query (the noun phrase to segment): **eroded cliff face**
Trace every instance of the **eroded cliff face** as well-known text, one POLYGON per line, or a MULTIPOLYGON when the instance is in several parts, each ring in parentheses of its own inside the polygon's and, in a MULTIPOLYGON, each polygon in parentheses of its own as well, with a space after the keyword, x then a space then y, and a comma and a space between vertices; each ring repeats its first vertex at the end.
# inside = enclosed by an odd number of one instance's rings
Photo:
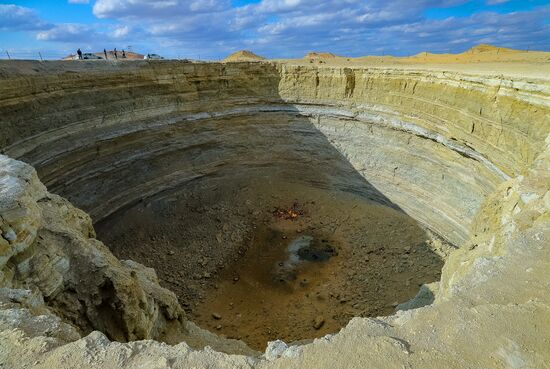
MULTIPOLYGON (((236 155, 230 146, 232 137, 221 130, 225 119, 277 112, 308 117, 315 129, 323 133, 366 179, 414 217, 457 245, 465 241, 471 220, 482 199, 502 181, 527 169, 543 146, 548 104, 546 83, 423 71, 305 67, 264 63, 206 64, 165 63, 154 65, 138 63, 122 67, 109 65, 86 68, 76 66, 64 71, 52 66, 29 65, 25 73, 10 75, 3 84, 2 145, 6 154, 32 164, 50 190, 67 198, 86 211, 97 221, 136 200, 188 181, 194 174, 194 168, 211 173, 225 168, 219 157, 236 155), (178 176, 174 178, 175 168, 156 168, 152 164, 156 158, 176 158, 183 158, 177 166, 178 176), (202 162, 186 153, 200 148, 205 158, 202 162), (226 145, 216 152, 208 144, 222 142, 226 145), (135 177, 137 160, 142 164, 139 180, 135 177), (217 123, 216 133, 207 129, 217 123)), ((270 129, 269 125, 258 124, 255 130, 270 129)))
POLYGON ((350 367, 368 362, 375 367, 495 367, 510 366, 541 367, 548 361, 549 301, 544 292, 548 290, 549 178, 550 81, 419 70, 309 67, 267 63, 193 64, 175 62, 133 63, 117 65, 26 63, 11 71, 11 64, 2 64, 0 145, 5 155, 31 164, 49 191, 63 196, 99 221, 136 202, 202 178, 230 181, 239 175, 255 176, 266 166, 298 183, 363 195, 373 201, 397 206, 432 232, 461 248, 446 261, 441 282, 423 287, 416 300, 400 308, 410 308, 423 299, 434 304, 379 319, 354 318, 341 332, 304 346, 271 345, 262 360, 191 350, 185 344, 169 347, 156 342, 119 344, 110 341, 97 332, 77 341, 78 336, 97 329, 120 341, 150 338, 174 342, 183 339, 218 343, 217 349, 249 354, 245 347, 192 333, 173 294, 159 286, 154 271, 131 261, 120 262, 95 237, 90 218, 62 198, 47 192, 30 166, 4 156, 1 160, 1 241, 2 305, 1 359, 14 367, 37 360, 44 367, 84 361, 92 367, 128 367, 153 364, 162 367, 291 367, 341 366, 342 356, 350 367), (329 171, 319 180, 299 175, 309 160, 323 162, 329 147, 338 151, 352 166, 329 171), (312 139, 298 151, 290 143, 299 135, 320 134, 331 144, 325 147, 312 139), (48 329, 29 328, 21 322, 41 318, 48 329), (371 185, 366 187, 348 178, 351 170, 371 185))
POLYGON ((147 338, 162 338, 168 322, 179 326, 183 320, 183 314, 173 294, 159 287, 155 272, 131 261, 123 262, 118 260, 97 240, 89 216, 71 205, 67 200, 47 192, 31 167, 2 156, 1 161, 3 184, 2 221, 2 245, 5 252, 2 259, 2 286, 6 288, 38 290, 52 311, 85 333, 99 328, 113 339, 125 341, 147 338))

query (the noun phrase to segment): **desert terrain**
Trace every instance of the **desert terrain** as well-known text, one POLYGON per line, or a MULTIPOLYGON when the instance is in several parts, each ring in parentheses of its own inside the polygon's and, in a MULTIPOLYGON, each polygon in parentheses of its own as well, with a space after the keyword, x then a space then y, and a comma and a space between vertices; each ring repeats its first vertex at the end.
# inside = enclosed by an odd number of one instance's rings
POLYGON ((421 54, 403 58, 389 56, 349 58, 319 51, 298 59, 268 60, 249 51, 237 52, 221 62, 162 60, 0 61, 0 345, 0 362, 10 368, 138 368, 291 368, 348 367, 462 368, 545 367, 550 360, 548 345, 550 326, 550 252, 550 53, 480 45, 460 54, 421 54))

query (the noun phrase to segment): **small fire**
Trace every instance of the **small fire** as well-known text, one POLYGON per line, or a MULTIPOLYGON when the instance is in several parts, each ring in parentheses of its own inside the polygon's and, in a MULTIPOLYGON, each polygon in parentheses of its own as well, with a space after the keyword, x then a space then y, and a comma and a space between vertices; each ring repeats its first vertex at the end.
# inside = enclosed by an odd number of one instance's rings
POLYGON ((292 207, 288 209, 282 208, 277 207, 273 212, 273 215, 281 219, 289 220, 293 220, 299 217, 300 216, 304 215, 304 211, 302 210, 297 202, 295 202, 292 207))

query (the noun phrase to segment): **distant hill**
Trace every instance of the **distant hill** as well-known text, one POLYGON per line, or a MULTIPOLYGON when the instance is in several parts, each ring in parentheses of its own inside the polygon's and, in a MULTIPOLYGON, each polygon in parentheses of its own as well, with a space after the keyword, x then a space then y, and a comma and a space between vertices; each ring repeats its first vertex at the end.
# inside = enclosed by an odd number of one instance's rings
POLYGON ((411 56, 414 57, 423 57, 441 55, 451 55, 449 54, 437 54, 426 52, 421 52, 419 53, 411 56))
POLYGON ((466 53, 475 53, 494 52, 520 52, 520 50, 517 50, 509 48, 499 47, 487 44, 480 44, 478 45, 473 47, 465 52, 466 53))
POLYGON ((304 56, 304 59, 330 59, 338 57, 334 54, 329 52, 310 52, 304 56))
MULTIPOLYGON (((142 54, 132 52, 128 51, 125 51, 126 59, 133 60, 139 60, 144 59, 144 55, 142 54)), ((72 60, 77 58, 77 54, 71 54, 63 58, 63 60, 72 60)), ((110 50, 112 51, 107 51, 107 58, 110 59, 115 59, 114 52, 114 50, 110 50)), ((91 53, 104 59, 105 59, 105 55, 104 55, 103 51, 99 52, 93 52, 91 53)), ((119 59, 122 59, 122 52, 121 50, 117 50, 117 55, 119 59)), ((83 53, 87 53, 87 51, 83 51, 83 53)))
POLYGON ((242 50, 234 53, 225 58, 223 61, 227 62, 244 61, 260 61, 265 60, 265 58, 255 54, 253 52, 246 50, 242 50))
POLYGON ((457 57, 467 57, 473 54, 488 54, 511 53, 519 53, 523 51, 509 48, 495 46, 487 44, 479 44, 467 50, 462 53, 454 54, 447 53, 439 54, 427 52, 422 52, 417 54, 412 57, 415 58, 426 58, 433 57, 437 58, 446 57, 450 58, 457 57))

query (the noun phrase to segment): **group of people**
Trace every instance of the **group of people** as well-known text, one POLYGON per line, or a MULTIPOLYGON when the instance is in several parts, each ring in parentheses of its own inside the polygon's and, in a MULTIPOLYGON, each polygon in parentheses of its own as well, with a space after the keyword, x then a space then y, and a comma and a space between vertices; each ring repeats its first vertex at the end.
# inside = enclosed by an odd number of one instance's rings
MULTIPOLYGON (((83 54, 80 48, 79 47, 77 51, 78 59, 81 60, 83 59, 83 54)), ((116 48, 115 47, 113 52, 115 59, 118 59, 118 53, 116 48)), ((108 59, 108 54, 106 50, 106 49, 103 50, 105 58, 106 59, 108 59)), ((126 58, 126 54, 124 48, 122 51, 122 58, 126 58)))

